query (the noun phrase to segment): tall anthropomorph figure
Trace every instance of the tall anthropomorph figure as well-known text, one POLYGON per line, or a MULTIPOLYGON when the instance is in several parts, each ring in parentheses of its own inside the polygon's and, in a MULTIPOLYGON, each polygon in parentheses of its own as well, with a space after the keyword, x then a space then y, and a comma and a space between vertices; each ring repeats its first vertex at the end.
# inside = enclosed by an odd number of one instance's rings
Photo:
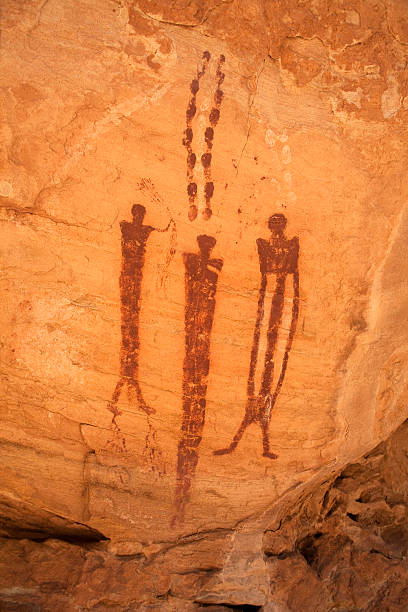
POLYGON ((252 423, 257 423, 261 426, 263 449, 263 456, 273 459, 277 458, 276 454, 270 452, 268 431, 272 411, 283 384, 299 313, 299 242, 297 237, 288 239, 285 234, 287 220, 283 214, 273 214, 267 222, 271 233, 269 240, 258 238, 257 243, 261 277, 257 312, 247 387, 247 403, 244 417, 230 445, 226 448, 215 451, 214 454, 221 455, 233 452, 247 427, 252 423), (279 332, 281 327, 284 308, 285 292, 289 278, 293 284, 293 289, 291 321, 287 338, 284 356, 279 374, 275 374, 275 359, 279 332), (275 283, 267 329, 265 354, 259 389, 255 390, 255 379, 260 350, 261 327, 265 314, 265 298, 269 279, 275 283))
POLYGON ((172 221, 162 230, 143 224, 146 211, 144 206, 137 204, 132 207, 132 222, 123 221, 120 223, 122 238, 122 265, 119 283, 120 287, 121 311, 121 330, 120 377, 108 406, 109 410, 113 413, 112 423, 117 428, 116 417, 120 414, 117 405, 122 389, 126 387, 131 400, 135 399, 142 410, 148 414, 155 412, 153 408, 149 407, 144 400, 139 381, 139 366, 140 344, 139 326, 141 302, 141 295, 143 272, 147 242, 150 235, 153 231, 163 232, 168 230, 172 221))
POLYGON ((199 253, 183 253, 185 269, 185 355, 183 367, 183 413, 180 438, 178 449, 177 476, 174 523, 183 521, 185 506, 198 461, 198 448, 201 441, 205 420, 207 384, 210 365, 210 339, 214 316, 218 275, 223 265, 222 259, 210 258, 210 253, 216 243, 216 239, 206 235, 197 236, 199 253))

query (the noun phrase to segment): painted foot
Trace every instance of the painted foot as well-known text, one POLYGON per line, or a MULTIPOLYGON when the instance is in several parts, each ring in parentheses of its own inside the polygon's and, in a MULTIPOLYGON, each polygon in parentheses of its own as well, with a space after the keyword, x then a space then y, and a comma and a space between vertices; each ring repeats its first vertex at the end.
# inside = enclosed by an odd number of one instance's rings
POLYGON ((268 451, 264 451, 266 452, 263 452, 263 456, 272 459, 277 459, 278 457, 279 456, 275 454, 268 451))
POLYGON ((108 401, 107 407, 108 409, 113 415, 112 421, 114 421, 116 418, 117 417, 122 415, 122 413, 114 402, 110 401, 109 403, 108 401))
POLYGON ((213 452, 214 455, 223 455, 231 453, 234 449, 229 447, 228 448, 216 450, 214 451, 213 452))
POLYGON ((120 430, 115 423, 113 430, 113 438, 107 441, 107 446, 113 453, 118 454, 126 454, 127 452, 125 439, 123 435, 121 435, 120 430))
POLYGON ((151 415, 156 413, 156 409, 153 408, 144 403, 142 405, 142 402, 139 406, 147 415, 151 415))

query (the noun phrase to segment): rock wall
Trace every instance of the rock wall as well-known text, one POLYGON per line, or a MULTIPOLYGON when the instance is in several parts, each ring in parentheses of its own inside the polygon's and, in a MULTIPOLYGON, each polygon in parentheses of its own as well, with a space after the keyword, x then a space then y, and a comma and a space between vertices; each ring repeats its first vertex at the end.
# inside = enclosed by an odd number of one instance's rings
POLYGON ((137 547, 134 543, 94 542, 71 538, 71 542, 53 539, 41 541, 1 539, 0 582, 0 610, 35 612, 89 610, 166 610, 183 611, 262 610, 266 612, 281 612, 346 610, 376 612, 380 610, 404 611, 408 605, 408 422, 405 422, 390 438, 356 463, 349 465, 337 478, 321 484, 302 496, 295 505, 272 519, 264 532, 239 528, 235 530, 216 530, 193 534, 176 542, 137 547))
MULTIPOLYGON (((164 3, 153 0, 5 1, 2 8, 3 173, 0 184, 3 307, 0 508, 2 536, 107 539, 116 546, 138 551, 196 538, 215 533, 220 551, 238 526, 261 539, 273 516, 284 516, 284 509, 383 441, 407 418, 407 181, 407 4, 402 0, 271 1, 241 0, 164 3)), ((247 549, 246 536, 241 536, 231 558, 247 549)))

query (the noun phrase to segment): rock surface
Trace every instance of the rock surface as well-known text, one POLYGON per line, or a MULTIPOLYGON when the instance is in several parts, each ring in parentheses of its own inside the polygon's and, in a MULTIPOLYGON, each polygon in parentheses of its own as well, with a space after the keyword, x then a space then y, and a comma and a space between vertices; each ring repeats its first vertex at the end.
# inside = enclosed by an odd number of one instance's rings
MULTIPOLYGON (((26 555, 66 555, 69 547, 83 560, 69 577, 81 603, 80 572, 90 572, 98 585, 116 572, 127 597, 125 572, 146 572, 143 559, 161 559, 163 547, 181 563, 187 549, 197 556, 198 575, 180 572, 175 585, 151 563, 152 594, 187 599, 186 590, 205 604, 239 603, 240 589, 227 586, 235 570, 240 576, 251 541, 251 606, 267 605, 269 577, 304 570, 304 580, 326 580, 325 550, 337 544, 325 536, 303 544, 318 552, 309 566, 302 556, 288 557, 278 567, 263 558, 261 537, 275 517, 387 438, 408 417, 407 210, 408 10, 403 0, 229 1, 83 0, 73 3, 56 0, 4 0, 2 12, 2 82, 3 112, 0 195, 3 307, 0 497, 1 535, 27 538, 50 537, 92 541, 108 538, 115 552, 133 556, 126 565, 105 548, 85 550, 49 541, 43 545, 25 542, 26 555), (201 579, 223 567, 223 588, 217 579, 202 592, 201 579), (170 543, 186 541, 183 554, 170 543), (243 433, 235 449, 229 445, 243 433)), ((366 550, 355 552, 354 564, 371 555, 380 570, 387 557, 366 550)), ((106 605, 95 596, 86 606, 106 605)), ((398 512, 378 505, 378 514, 398 512)), ((298 597, 293 590, 275 597, 298 597)))
POLYGON ((350 465, 335 479, 321 484, 302 496, 295 506, 273 519, 265 531, 240 529, 198 533, 175 542, 143 547, 130 543, 75 541, 70 535, 71 542, 51 539, 41 541, 0 539, 0 609, 42 612, 88 610, 172 610, 177 611, 212 610, 257 610, 284 612, 346 610, 375 612, 379 610, 402 611, 408 607, 408 420, 389 439, 359 461, 350 465))

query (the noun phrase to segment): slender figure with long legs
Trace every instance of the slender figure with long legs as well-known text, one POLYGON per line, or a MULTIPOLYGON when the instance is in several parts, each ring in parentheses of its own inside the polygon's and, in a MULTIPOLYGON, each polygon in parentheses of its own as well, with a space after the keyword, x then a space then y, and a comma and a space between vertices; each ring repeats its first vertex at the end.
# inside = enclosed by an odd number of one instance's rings
POLYGON ((285 234, 287 220, 283 214, 273 214, 268 221, 268 226, 271 232, 270 240, 259 238, 257 244, 261 276, 257 312, 247 387, 247 403, 244 417, 230 445, 226 448, 214 451, 215 456, 230 453, 234 450, 241 439, 247 427, 252 423, 259 423, 262 434, 263 456, 276 460, 277 455, 270 451, 268 433, 271 415, 283 383, 297 323, 299 310, 299 270, 298 266, 299 250, 299 242, 297 237, 288 239, 285 234), (281 369, 274 390, 272 390, 274 379, 275 359, 278 337, 283 315, 286 283, 289 276, 293 280, 293 300, 290 326, 281 369), (266 341, 266 349, 259 391, 255 390, 255 378, 260 349, 261 326, 265 315, 265 299, 268 279, 273 274, 275 278, 275 285, 269 317, 266 341))

